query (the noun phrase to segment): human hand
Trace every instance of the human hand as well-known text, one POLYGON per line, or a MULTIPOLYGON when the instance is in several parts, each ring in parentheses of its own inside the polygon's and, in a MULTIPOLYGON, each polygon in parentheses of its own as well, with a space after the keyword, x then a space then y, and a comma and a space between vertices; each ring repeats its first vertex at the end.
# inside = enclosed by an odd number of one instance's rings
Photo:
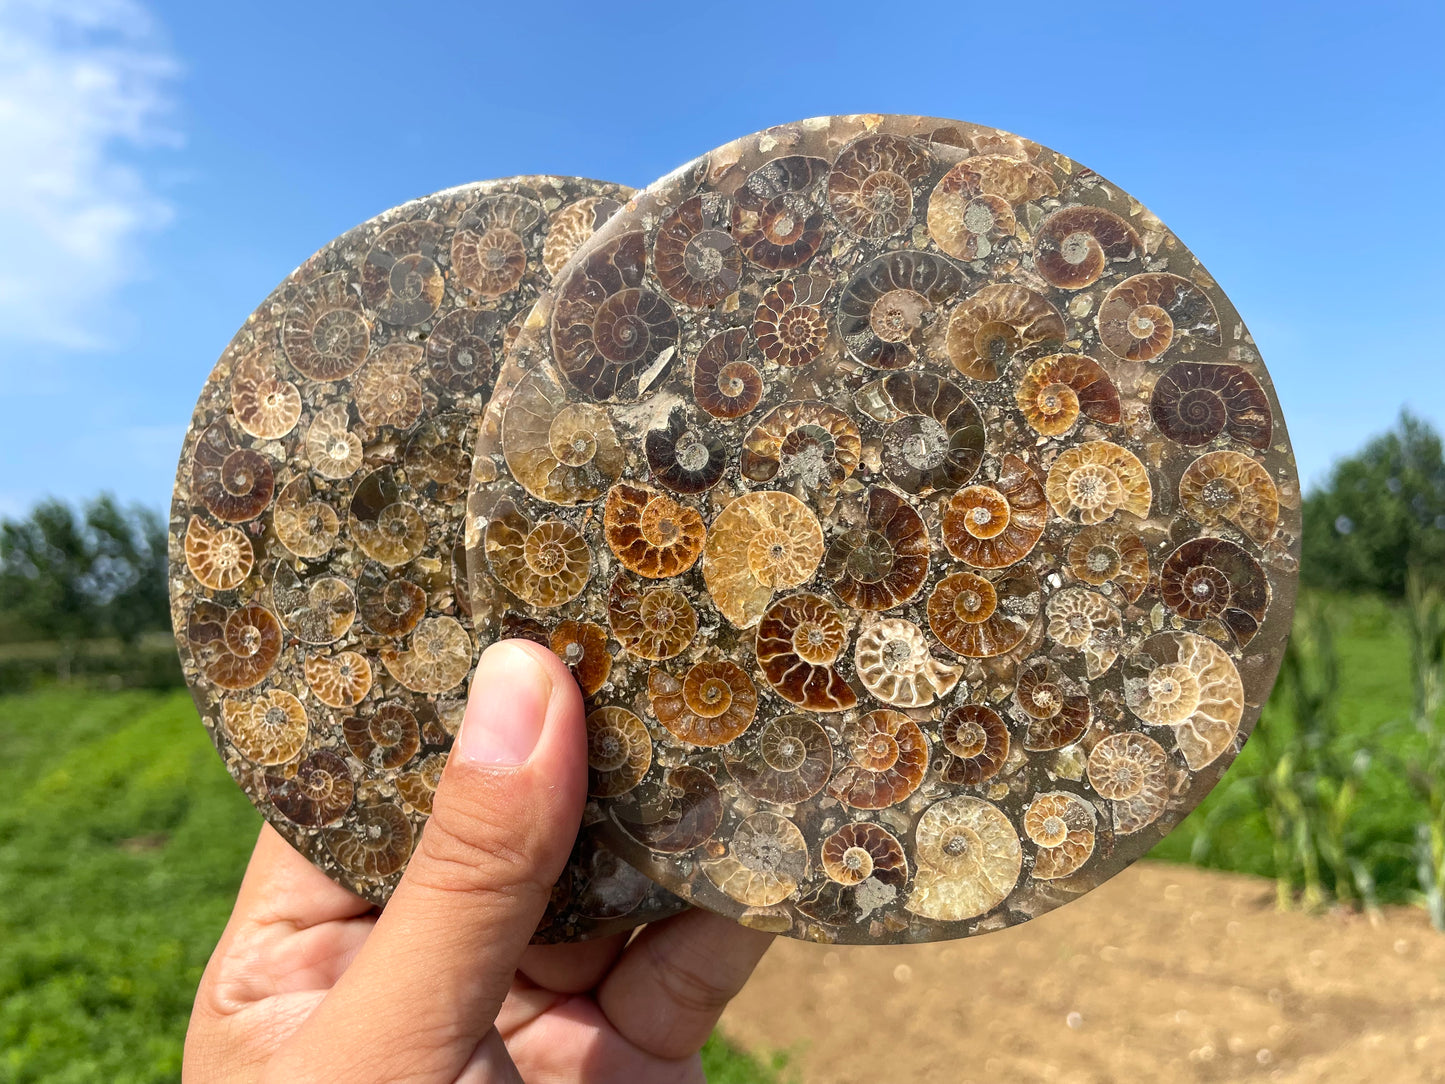
POLYGON ((499 1084, 564 1082, 647 1084, 704 1080, 698 1052, 729 999, 741 988, 772 938, 702 911, 688 911, 648 927, 629 943, 627 934, 575 945, 527 946, 572 846, 586 796, 586 741, 581 698, 569 671, 549 650, 522 640, 489 647, 477 667, 461 730, 434 797, 433 812, 401 881, 383 913, 325 877, 268 826, 263 828, 230 919, 200 983, 185 1045, 185 1081, 317 1081, 499 1084))

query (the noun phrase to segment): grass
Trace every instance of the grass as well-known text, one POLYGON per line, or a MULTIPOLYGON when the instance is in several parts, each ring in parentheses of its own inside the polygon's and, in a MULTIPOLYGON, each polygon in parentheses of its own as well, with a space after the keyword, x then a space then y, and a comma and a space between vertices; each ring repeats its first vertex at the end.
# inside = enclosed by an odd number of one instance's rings
MULTIPOLYGON (((260 819, 221 766, 185 693, 50 691, 0 698, 0 1082, 149 1084, 179 1079, 182 1042, 194 992, 207 958, 228 916, 260 819)), ((703 1053, 712 1084, 767 1084, 778 1079, 774 1070, 715 1037, 703 1053)))

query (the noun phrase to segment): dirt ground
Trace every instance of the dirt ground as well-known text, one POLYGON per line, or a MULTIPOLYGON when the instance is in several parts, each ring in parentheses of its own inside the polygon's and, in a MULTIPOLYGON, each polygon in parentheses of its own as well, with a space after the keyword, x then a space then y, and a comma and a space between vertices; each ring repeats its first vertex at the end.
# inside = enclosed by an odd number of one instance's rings
POLYGON ((792 1050, 792 1071, 805 1084, 900 1082, 963 1084, 1118 1084, 1226 1081, 1402 1083, 1445 1080, 1445 935, 1432 932, 1419 909, 1390 909, 1377 925, 1358 915, 1277 913, 1270 883, 1255 878, 1145 862, 1126 871, 1088 896, 1020 927, 961 942, 886 948, 836 948, 779 940, 722 1021, 722 1031, 748 1050, 792 1050))

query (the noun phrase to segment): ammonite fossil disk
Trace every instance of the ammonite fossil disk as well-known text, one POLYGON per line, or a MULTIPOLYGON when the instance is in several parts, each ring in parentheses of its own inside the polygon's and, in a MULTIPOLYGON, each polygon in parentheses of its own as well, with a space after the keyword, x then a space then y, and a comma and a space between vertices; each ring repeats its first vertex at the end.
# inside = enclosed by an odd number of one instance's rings
POLYGON ((874 115, 821 118, 767 130, 710 152, 646 189, 580 247, 532 312, 506 360, 479 432, 466 537, 475 626, 486 643, 520 622, 588 630, 611 658, 590 696, 594 778, 587 819, 620 854, 687 899, 750 925, 816 941, 885 943, 960 937, 1025 921, 1092 888, 1143 853, 1200 801, 1241 747, 1273 682, 1289 625, 1297 570, 1300 496, 1285 428, 1266 370, 1234 307, 1187 249, 1134 199, 1072 160, 1014 135, 954 121, 874 115))
MULTIPOLYGON (((577 178, 538 176, 470 184, 397 207, 344 234, 307 260, 256 309, 222 354, 203 390, 182 450, 170 523, 170 601, 183 667, 199 711, 230 772, 274 827, 331 877, 378 904, 389 897, 416 843, 461 716, 476 653, 465 589, 463 535, 465 501, 476 429, 503 353, 539 293, 576 247, 631 194, 625 187, 577 178)), ((673 913, 684 904, 584 836, 558 886, 537 940, 595 937, 673 913)), ((572 664, 585 688, 599 663, 597 642, 555 628, 547 642, 572 664)))

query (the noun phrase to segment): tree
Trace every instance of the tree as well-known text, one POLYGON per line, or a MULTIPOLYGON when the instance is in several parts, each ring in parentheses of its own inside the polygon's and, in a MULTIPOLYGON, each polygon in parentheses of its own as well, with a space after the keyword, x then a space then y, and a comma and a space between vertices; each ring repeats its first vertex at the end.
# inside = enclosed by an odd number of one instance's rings
POLYGON ((159 516, 146 508, 123 509, 109 496, 101 496, 79 511, 59 499, 42 500, 24 520, 0 520, 0 608, 6 633, 13 638, 56 641, 61 647, 56 668, 61 678, 67 678, 76 653, 84 641, 112 636, 131 646, 144 631, 168 627, 166 530, 159 516))
POLYGON ((67 503, 52 499, 38 503, 27 520, 0 522, 0 604, 17 627, 35 639, 55 640, 62 646, 57 667, 61 679, 67 678, 79 641, 101 635, 102 609, 90 587, 97 557, 84 524, 67 503))
POLYGON ((1369 442, 1363 450, 1336 463, 1323 487, 1309 494, 1303 504, 1303 579, 1307 585, 1342 590, 1372 590, 1397 598, 1404 598, 1408 569, 1418 569, 1428 575, 1445 576, 1445 467, 1441 438, 1428 423, 1405 411, 1393 429, 1369 442))

